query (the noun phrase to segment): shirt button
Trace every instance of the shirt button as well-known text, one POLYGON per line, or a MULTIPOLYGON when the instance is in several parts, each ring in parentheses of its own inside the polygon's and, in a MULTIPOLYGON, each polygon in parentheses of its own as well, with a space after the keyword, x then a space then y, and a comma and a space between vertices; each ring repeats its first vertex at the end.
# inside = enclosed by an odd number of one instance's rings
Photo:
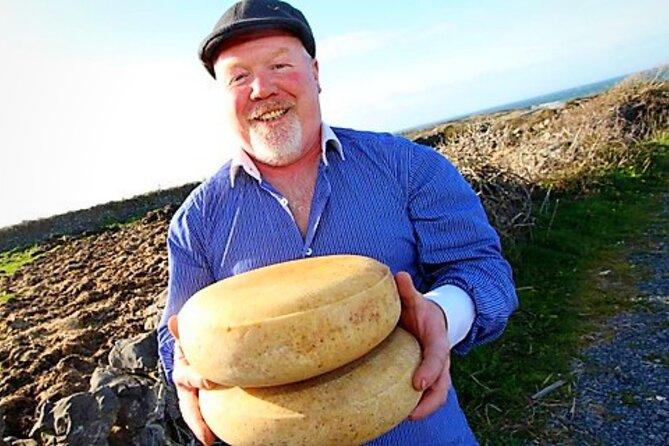
POLYGON ((284 206, 286 206, 288 203, 288 201, 285 197, 280 199, 280 203, 284 206))
POLYGON ((305 252, 306 257, 307 256, 311 256, 313 252, 311 248, 307 248, 305 252))

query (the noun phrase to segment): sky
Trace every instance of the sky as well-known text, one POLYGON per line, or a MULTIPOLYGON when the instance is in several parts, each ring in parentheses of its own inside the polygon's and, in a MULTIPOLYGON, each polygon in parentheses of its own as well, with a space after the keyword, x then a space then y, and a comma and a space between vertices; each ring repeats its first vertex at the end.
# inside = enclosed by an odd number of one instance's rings
MULTIPOLYGON (((224 131, 219 88, 199 63, 197 47, 232 1, 117 0, 113 2, 12 0, 0 0, 0 227, 208 178, 230 157, 230 137, 224 131)), ((413 0, 319 1, 297 0, 290 2, 305 14, 314 32, 322 86, 321 102, 324 120, 331 125, 394 132, 456 116, 669 63, 669 4, 666 0, 548 1, 480 0, 413 0)))

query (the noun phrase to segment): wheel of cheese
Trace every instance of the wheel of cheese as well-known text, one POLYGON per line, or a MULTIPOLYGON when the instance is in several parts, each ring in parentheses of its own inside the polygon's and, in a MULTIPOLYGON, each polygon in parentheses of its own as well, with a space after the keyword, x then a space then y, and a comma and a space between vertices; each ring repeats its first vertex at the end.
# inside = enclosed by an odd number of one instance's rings
POLYGON ((199 397, 201 411, 205 421, 217 436, 231 445, 359 445, 388 431, 407 417, 419 401, 421 393, 412 388, 412 377, 421 360, 421 350, 415 337, 398 327, 386 340, 362 358, 326 374, 298 383, 266 388, 221 387, 211 390, 200 390, 199 397))
POLYGON ((228 278, 202 289, 187 301, 178 315, 180 342, 186 358, 200 374, 211 381, 228 386, 255 387, 272 386, 300 381, 330 371, 364 355, 386 338, 398 322, 401 307, 394 279, 388 267, 370 258, 351 255, 336 255, 297 260, 273 265, 228 278))

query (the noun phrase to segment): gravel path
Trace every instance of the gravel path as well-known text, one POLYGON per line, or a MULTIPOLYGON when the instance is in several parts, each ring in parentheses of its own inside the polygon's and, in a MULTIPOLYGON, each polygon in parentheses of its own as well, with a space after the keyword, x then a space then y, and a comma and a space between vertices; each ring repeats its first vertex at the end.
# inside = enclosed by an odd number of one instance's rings
POLYGON ((561 440, 568 444, 637 445, 669 445, 669 223, 669 195, 663 195, 663 210, 657 223, 648 231, 646 248, 630 255, 630 262, 651 272, 647 279, 637 285, 638 292, 635 310, 619 314, 606 322, 592 344, 582 352, 584 360, 574 363, 574 403, 570 409, 554 416, 549 425, 562 431, 561 440))

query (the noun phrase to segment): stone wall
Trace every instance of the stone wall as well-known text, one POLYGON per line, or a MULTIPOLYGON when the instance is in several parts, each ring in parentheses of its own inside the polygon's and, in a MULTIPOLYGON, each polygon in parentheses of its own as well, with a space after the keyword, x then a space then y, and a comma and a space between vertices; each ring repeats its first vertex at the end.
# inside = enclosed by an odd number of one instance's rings
POLYGON ((123 200, 115 201, 99 205, 86 209, 74 211, 38 220, 24 222, 10 227, 0 228, 0 252, 28 246, 45 241, 59 236, 80 234, 87 232, 95 232, 110 224, 127 221, 145 214, 149 211, 169 205, 179 205, 199 183, 190 183, 179 187, 153 192, 123 200))

